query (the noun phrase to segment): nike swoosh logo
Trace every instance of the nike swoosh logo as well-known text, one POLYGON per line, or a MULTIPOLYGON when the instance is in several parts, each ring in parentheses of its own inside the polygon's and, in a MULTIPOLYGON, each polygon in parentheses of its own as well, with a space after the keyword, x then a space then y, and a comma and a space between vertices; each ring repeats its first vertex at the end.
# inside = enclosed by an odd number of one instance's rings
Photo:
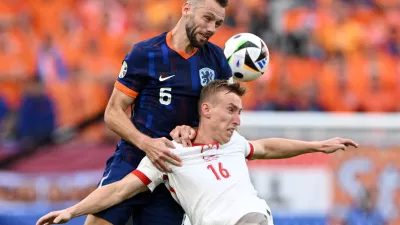
POLYGON ((171 78, 175 76, 176 75, 170 75, 172 76, 164 77, 164 79, 161 75, 159 78, 160 83, 161 82, 171 78))

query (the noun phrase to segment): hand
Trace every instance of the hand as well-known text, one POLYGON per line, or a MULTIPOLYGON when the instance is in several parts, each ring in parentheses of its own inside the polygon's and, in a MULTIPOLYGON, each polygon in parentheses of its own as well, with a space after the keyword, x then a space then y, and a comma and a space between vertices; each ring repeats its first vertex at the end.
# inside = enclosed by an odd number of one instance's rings
POLYGON ((341 150, 345 151, 348 148, 346 147, 352 146, 356 148, 358 148, 359 145, 353 141, 349 139, 346 139, 337 137, 328 140, 322 141, 318 143, 318 150, 319 152, 323 152, 328 154, 341 150))
POLYGON ((182 125, 183 126, 178 126, 173 130, 170 132, 170 136, 178 143, 182 144, 185 147, 192 146, 192 144, 191 140, 192 140, 195 138, 196 134, 196 130, 190 126, 182 125))
POLYGON ((168 162, 176 166, 182 166, 181 161, 181 160, 176 154, 172 153, 170 149, 168 148, 172 148, 174 149, 175 147, 171 141, 164 137, 163 138, 149 139, 144 142, 141 148, 146 154, 147 156, 158 169, 163 172, 172 172, 172 170, 167 166, 166 162, 168 162))
POLYGON ((71 213, 66 210, 63 210, 59 211, 55 211, 51 212, 46 215, 42 217, 37 221, 36 225, 45 225, 56 224, 60 224, 67 223, 70 219, 71 221, 72 217, 71 213))

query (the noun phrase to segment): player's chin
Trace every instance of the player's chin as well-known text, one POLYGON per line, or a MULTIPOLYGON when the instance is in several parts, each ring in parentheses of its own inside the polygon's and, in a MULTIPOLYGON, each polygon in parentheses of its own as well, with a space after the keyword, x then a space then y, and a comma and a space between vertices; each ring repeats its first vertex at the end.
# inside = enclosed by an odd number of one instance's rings
POLYGON ((207 41, 196 40, 195 44, 192 46, 199 48, 203 47, 205 45, 207 41))
POLYGON ((225 133, 224 138, 225 143, 229 142, 233 134, 234 130, 235 129, 227 129, 225 133))
POLYGON ((205 37, 199 34, 200 35, 197 35, 195 43, 196 47, 202 47, 207 43, 208 39, 208 38, 205 37))

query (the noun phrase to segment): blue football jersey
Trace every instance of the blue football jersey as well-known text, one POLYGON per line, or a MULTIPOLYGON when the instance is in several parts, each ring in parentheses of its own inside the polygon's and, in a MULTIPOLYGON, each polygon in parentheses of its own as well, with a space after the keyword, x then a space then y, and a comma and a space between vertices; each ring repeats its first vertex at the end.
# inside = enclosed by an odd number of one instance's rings
MULTIPOLYGON (((227 80, 231 78, 232 72, 223 53, 222 49, 211 43, 207 43, 201 48, 196 49, 191 55, 187 55, 183 51, 175 50, 172 45, 172 35, 169 31, 153 38, 136 44, 131 51, 125 58, 118 78, 115 84, 116 88, 126 94, 136 99, 132 111, 131 120, 137 129, 143 133, 153 138, 164 137, 170 138, 169 134, 177 125, 188 125, 194 127, 198 126, 199 117, 197 106, 201 88, 213 80, 218 79, 222 79, 227 80)), ((122 139, 119 144, 119 148, 130 148, 135 147, 122 139)))

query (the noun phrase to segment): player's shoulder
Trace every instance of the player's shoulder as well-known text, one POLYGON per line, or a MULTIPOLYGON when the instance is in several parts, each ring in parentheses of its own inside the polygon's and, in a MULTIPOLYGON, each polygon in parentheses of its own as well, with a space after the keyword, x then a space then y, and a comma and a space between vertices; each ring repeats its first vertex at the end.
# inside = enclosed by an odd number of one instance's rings
POLYGON ((235 130, 233 133, 232 138, 233 139, 246 139, 244 137, 235 130))
POLYGON ((163 42, 165 42, 166 38, 166 34, 165 32, 157 36, 141 41, 133 45, 133 46, 129 54, 127 55, 125 60, 128 60, 132 58, 139 57, 143 56, 143 55, 147 56, 148 52, 152 51, 157 48, 163 42))
POLYGON ((244 141, 246 141, 245 137, 244 137, 236 131, 234 131, 232 136, 229 142, 229 143, 234 144, 240 143, 244 141))
POLYGON ((248 144, 248 143, 247 139, 236 131, 234 131, 229 142, 225 144, 222 145, 221 148, 230 152, 234 151, 235 152, 239 151, 240 152, 245 151, 248 144))
POLYGON ((211 42, 207 42, 203 47, 204 52, 207 54, 213 54, 219 56, 224 56, 223 50, 217 45, 211 42))
POLYGON ((151 165, 152 163, 150 159, 149 160, 148 156, 144 156, 146 157, 143 157, 140 163, 139 168, 143 167, 147 167, 151 165))
POLYGON ((199 152, 200 149, 201 151, 202 146, 200 145, 189 146, 185 147, 181 144, 174 141, 172 141, 172 142, 175 147, 175 149, 171 149, 171 151, 172 151, 178 155, 183 158, 186 158, 188 156, 193 155, 193 153, 199 152))
POLYGON ((166 39, 167 33, 165 32, 153 37, 139 42, 134 45, 134 47, 137 46, 135 47, 147 50, 145 49, 153 49, 159 45, 161 43, 166 41, 166 39))

